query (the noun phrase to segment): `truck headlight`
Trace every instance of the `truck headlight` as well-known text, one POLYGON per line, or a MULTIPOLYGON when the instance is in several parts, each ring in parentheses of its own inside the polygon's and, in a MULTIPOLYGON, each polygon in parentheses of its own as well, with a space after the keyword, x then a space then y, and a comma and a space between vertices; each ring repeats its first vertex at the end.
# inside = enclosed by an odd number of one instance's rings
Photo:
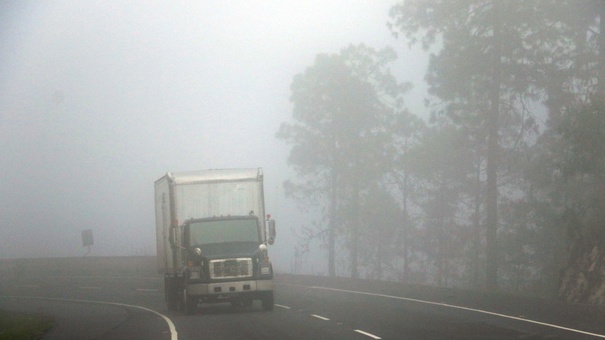
POLYGON ((271 273, 271 269, 270 265, 262 265, 261 268, 261 275, 270 275, 271 273))

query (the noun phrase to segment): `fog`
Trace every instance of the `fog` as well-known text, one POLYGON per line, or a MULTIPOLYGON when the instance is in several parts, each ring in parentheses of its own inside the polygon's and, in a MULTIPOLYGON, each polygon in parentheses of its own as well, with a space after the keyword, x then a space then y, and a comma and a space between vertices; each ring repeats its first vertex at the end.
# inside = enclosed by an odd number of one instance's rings
MULTIPOLYGON (((288 269, 292 259, 295 230, 311 220, 283 195, 282 182, 295 175, 286 163, 289 147, 274 137, 280 125, 291 117, 290 85, 294 76, 312 64, 316 54, 337 52, 351 43, 362 43, 378 49, 388 46, 395 46, 400 56, 394 73, 404 80, 422 79, 427 61, 394 39, 386 26, 389 9, 395 1, 205 1, 196 3, 43 1, 0 2, 0 146, 2 175, 0 181, 0 258, 81 256, 86 253, 81 237, 82 230, 93 229, 94 240, 90 256, 155 255, 153 182, 168 171, 249 167, 264 168, 267 210, 277 221, 278 237, 271 249, 275 267, 288 269)), ((417 81, 409 96, 412 107, 421 101, 423 85, 417 81)))

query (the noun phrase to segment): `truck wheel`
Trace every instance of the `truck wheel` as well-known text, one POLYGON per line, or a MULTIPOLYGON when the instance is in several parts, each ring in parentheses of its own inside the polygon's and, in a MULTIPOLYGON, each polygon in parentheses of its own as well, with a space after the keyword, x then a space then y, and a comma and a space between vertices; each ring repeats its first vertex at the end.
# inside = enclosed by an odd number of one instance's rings
POLYGON ((186 307, 186 314, 188 315, 194 315, 197 309, 197 299, 193 299, 190 297, 187 302, 186 307))
POLYGON ((177 311, 178 309, 178 298, 173 294, 169 293, 166 298, 167 298, 167 309, 170 311, 177 311))
POLYGON ((251 298, 247 297, 245 298, 243 298, 241 303, 242 303, 243 308, 244 307, 249 307, 253 305, 253 300, 251 298))
POLYGON ((274 293, 272 292, 268 293, 266 293, 266 295, 262 297, 261 301, 262 303, 262 309, 265 311, 272 311, 274 308, 274 293))
POLYGON ((179 297, 178 292, 176 288, 176 284, 174 279, 169 277, 165 277, 164 284, 165 282, 165 297, 167 305, 167 309, 170 311, 177 311, 179 306, 179 297))
POLYGON ((242 306, 242 301, 238 298, 232 298, 230 301, 232 307, 234 307, 234 308, 242 306))
POLYGON ((182 304, 182 308, 186 315, 193 315, 196 311, 198 302, 198 298, 196 296, 192 296, 188 295, 186 289, 183 290, 182 304))

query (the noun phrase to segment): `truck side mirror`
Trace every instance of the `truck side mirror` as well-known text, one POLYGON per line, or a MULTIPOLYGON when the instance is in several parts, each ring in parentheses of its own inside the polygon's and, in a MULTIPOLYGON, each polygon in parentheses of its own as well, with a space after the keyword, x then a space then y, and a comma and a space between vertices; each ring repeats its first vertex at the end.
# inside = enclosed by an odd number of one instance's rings
POLYGON ((274 242, 276 234, 275 221, 276 220, 268 220, 269 237, 268 242, 269 245, 272 245, 274 242))

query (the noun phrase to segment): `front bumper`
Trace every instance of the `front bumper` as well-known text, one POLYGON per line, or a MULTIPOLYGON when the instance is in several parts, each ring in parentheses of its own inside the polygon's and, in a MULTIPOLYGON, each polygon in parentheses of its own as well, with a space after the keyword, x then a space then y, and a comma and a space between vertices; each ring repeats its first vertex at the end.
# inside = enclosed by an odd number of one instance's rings
POLYGON ((252 280, 248 281, 238 281, 214 283, 194 284, 187 284, 187 295, 197 295, 201 296, 206 295, 214 295, 237 294, 252 292, 273 291, 274 289, 274 285, 273 280, 252 280))

